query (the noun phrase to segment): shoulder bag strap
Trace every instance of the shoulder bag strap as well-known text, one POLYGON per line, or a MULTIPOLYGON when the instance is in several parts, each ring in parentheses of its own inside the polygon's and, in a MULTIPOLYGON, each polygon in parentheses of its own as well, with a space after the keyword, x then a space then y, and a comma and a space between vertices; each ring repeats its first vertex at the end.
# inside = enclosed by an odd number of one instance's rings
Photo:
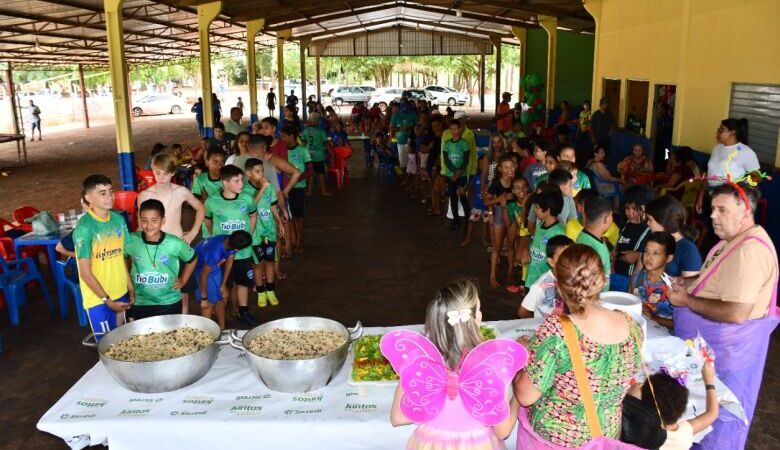
POLYGON ((585 366, 579 347, 579 343, 573 323, 568 316, 560 316, 560 321, 562 326, 564 339, 571 359, 574 372, 578 387, 584 407, 586 419, 590 432, 592 438, 603 436, 591 390, 589 383, 585 366))

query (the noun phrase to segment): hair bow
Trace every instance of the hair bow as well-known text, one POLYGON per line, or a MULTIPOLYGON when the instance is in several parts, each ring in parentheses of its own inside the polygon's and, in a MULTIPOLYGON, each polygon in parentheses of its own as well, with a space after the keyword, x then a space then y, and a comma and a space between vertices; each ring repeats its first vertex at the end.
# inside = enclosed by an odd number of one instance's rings
POLYGON ((472 317, 471 308, 463 308, 461 309, 447 312, 448 322, 451 326, 455 326, 459 323, 464 323, 469 321, 472 317))
POLYGON ((663 366, 658 370, 662 373, 666 374, 672 378, 676 381, 682 386, 686 386, 687 378, 687 373, 683 371, 674 371, 667 367, 663 366))

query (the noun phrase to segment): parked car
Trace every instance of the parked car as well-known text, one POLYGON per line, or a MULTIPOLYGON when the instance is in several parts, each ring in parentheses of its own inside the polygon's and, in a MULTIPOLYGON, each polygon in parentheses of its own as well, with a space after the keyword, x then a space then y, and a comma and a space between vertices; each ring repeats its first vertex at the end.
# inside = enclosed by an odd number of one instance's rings
POLYGON ((378 104, 383 113, 391 102, 400 100, 405 88, 397 87, 383 87, 375 90, 369 101, 369 105, 378 104))
POLYGON ((168 94, 152 94, 133 101, 132 112, 134 117, 139 117, 143 115, 158 114, 177 114, 185 111, 185 102, 179 97, 168 94))
POLYGON ((433 102, 433 97, 426 91, 422 89, 407 89, 402 91, 402 96, 410 100, 416 101, 421 100, 433 102))
POLYGON ((344 103, 349 103, 368 102, 371 96, 371 93, 358 86, 340 86, 333 90, 331 97, 333 103, 340 106, 344 103))
POLYGON ((370 94, 372 94, 376 91, 376 87, 365 85, 360 85, 356 87, 358 87, 370 94))
POLYGON ((449 87, 436 85, 431 85, 424 88, 433 98, 435 103, 441 105, 446 104, 450 106, 463 105, 468 101, 469 96, 449 87))

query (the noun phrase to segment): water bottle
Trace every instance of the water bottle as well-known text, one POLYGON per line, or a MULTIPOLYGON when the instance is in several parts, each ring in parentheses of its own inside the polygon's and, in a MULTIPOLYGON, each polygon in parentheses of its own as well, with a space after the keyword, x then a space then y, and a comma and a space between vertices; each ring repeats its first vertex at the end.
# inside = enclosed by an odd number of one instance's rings
POLYGON ((60 232, 63 232, 67 230, 67 225, 64 213, 59 213, 57 217, 58 219, 58 223, 60 232))

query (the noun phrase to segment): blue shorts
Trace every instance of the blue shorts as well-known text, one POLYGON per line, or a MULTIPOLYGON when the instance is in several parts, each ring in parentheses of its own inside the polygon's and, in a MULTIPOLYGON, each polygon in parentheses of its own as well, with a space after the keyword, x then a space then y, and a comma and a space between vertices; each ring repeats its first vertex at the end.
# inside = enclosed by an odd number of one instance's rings
MULTIPOLYGON (((90 325, 97 341, 101 339, 103 335, 116 328, 116 318, 117 312, 108 307, 106 303, 101 303, 86 310, 90 325)), ((114 301, 129 303, 129 298, 126 294, 114 301)))
MULTIPOLYGON (((220 289, 223 275, 221 267, 212 270, 207 277, 206 288, 207 291, 205 296, 211 304, 215 304, 220 301, 224 300, 220 289)), ((201 292, 199 284, 198 282, 195 291, 196 295, 199 301, 205 297, 201 292)), ((192 277, 200 280, 200 273, 193 273, 192 277)))

